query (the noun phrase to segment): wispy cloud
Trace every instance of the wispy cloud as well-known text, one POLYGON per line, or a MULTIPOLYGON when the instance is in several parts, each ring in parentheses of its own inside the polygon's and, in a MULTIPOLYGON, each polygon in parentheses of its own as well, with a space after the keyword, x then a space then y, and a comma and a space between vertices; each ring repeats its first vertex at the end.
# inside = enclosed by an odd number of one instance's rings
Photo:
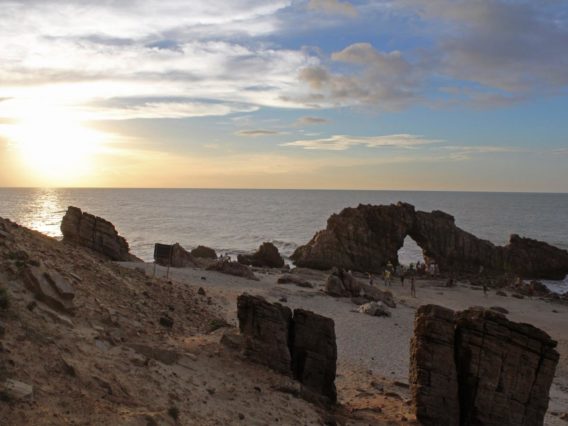
POLYGON ((236 134, 240 136, 253 137, 270 136, 277 135, 281 134, 281 132, 272 130, 258 129, 255 129, 251 130, 242 130, 237 132, 236 134))
POLYGON ((282 144, 282 146, 287 146, 298 147, 309 150, 344 151, 353 147, 360 146, 371 148, 386 147, 409 148, 442 142, 440 140, 428 139, 421 136, 406 134, 395 134, 392 135, 361 137, 344 135, 334 135, 328 138, 303 140, 299 140, 282 144))
POLYGON ((317 125, 326 124, 330 122, 330 120, 322 117, 308 116, 303 116, 296 120, 294 124, 299 127, 304 126, 317 125))

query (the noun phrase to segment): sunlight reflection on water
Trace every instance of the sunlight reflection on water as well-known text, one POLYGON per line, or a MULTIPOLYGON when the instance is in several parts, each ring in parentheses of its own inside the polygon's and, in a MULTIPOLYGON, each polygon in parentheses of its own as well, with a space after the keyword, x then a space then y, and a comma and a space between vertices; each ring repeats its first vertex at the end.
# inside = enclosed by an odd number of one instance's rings
POLYGON ((22 212, 23 213, 19 220, 20 224, 52 237, 61 237, 60 226, 62 214, 66 208, 63 206, 57 189, 33 189, 38 193, 31 197, 30 202, 22 212))

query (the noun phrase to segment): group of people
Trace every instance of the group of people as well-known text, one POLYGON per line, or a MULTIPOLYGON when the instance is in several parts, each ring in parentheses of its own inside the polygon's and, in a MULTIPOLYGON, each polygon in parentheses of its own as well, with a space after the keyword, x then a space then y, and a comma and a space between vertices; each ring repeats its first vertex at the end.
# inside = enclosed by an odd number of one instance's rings
MULTIPOLYGON (((410 282, 410 291, 412 297, 416 297, 415 277, 417 274, 417 270, 412 262, 407 269, 402 265, 398 265, 395 269, 391 261, 388 261, 387 265, 383 273, 383 279, 385 287, 392 287, 392 276, 398 276, 400 280, 402 288, 404 286, 405 280, 408 275, 410 282)), ((374 284, 374 277, 372 273, 369 273, 369 283, 372 287, 374 284)))

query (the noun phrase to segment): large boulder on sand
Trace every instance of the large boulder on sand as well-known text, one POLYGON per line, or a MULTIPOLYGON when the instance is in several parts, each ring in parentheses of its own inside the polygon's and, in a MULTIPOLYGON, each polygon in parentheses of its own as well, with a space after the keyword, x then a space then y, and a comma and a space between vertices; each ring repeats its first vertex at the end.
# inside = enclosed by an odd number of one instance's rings
POLYGON ((465 311, 456 313, 448 309, 432 305, 423 305, 416 312, 414 335, 411 341, 410 385, 418 422, 424 425, 484 425, 489 426, 542 425, 548 407, 549 393, 559 358, 555 342, 545 332, 530 325, 512 322, 501 314, 481 308, 471 308, 465 311))
POLYGON ((261 297, 244 294, 237 298, 237 313, 245 354, 249 359, 267 366, 283 374, 291 376, 303 384, 303 395, 309 399, 318 401, 323 396, 326 401, 336 402, 336 389, 334 384, 336 373, 337 350, 334 323, 332 319, 299 308, 293 312, 287 307, 277 304, 269 303, 261 297))
POLYGON ((129 246, 125 238, 119 235, 113 224, 104 219, 82 211, 76 207, 70 206, 62 220, 61 229, 64 241, 71 242, 91 249, 115 261, 139 261, 139 259, 129 253, 129 246))
POLYGON ((205 259, 217 259, 217 255, 214 249, 205 246, 199 245, 199 246, 195 248, 190 252, 193 257, 205 259))
POLYGON ((313 288, 313 285, 308 281, 296 275, 292 274, 283 274, 277 281, 278 284, 294 284, 299 287, 306 288, 313 288))
POLYGON ((254 274, 252 270, 247 266, 240 263, 224 259, 223 260, 219 260, 214 263, 206 268, 206 270, 216 271, 222 273, 241 277, 249 279, 258 281, 259 280, 254 274))
POLYGON ((245 355, 251 360, 267 366, 285 375, 291 375, 290 332, 290 327, 292 312, 290 308, 277 304, 271 304, 261 297, 244 294, 237 298, 237 311, 239 326, 243 339, 245 355))
POLYGON ((264 242, 254 254, 238 255, 237 259, 239 263, 259 267, 263 267, 280 268, 284 266, 284 261, 279 252, 277 247, 273 244, 269 242, 264 242))
POLYGON ((338 297, 364 298, 370 301, 381 302, 391 308, 397 307, 392 293, 388 291, 383 291, 376 287, 369 285, 358 280, 349 273, 344 271, 340 268, 334 268, 332 272, 327 278, 324 291, 331 296, 338 297))
POLYGON ((365 314, 372 316, 385 317, 390 317, 391 314, 387 307, 381 302, 375 302, 373 301, 359 306, 358 311, 365 314))

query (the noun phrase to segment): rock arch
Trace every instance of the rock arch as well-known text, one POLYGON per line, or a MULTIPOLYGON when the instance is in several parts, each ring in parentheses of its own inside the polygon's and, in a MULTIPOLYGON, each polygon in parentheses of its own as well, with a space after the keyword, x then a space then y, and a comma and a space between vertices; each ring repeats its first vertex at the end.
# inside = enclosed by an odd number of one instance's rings
POLYGON ((477 272, 482 265, 487 271, 500 272, 514 272, 528 278, 562 279, 568 272, 568 252, 538 241, 513 235, 508 246, 501 247, 473 235, 456 226, 454 217, 442 211, 424 212, 415 210, 414 206, 401 202, 397 204, 376 206, 370 205, 360 205, 355 208, 347 208, 338 214, 333 214, 328 220, 326 229, 318 232, 314 236, 307 244, 298 248, 291 257, 297 266, 308 267, 316 269, 329 269, 335 266, 351 270, 380 273, 384 268, 388 261, 398 264, 398 252, 404 244, 404 240, 408 235, 421 247, 425 258, 434 260, 440 267, 441 272, 477 272))

